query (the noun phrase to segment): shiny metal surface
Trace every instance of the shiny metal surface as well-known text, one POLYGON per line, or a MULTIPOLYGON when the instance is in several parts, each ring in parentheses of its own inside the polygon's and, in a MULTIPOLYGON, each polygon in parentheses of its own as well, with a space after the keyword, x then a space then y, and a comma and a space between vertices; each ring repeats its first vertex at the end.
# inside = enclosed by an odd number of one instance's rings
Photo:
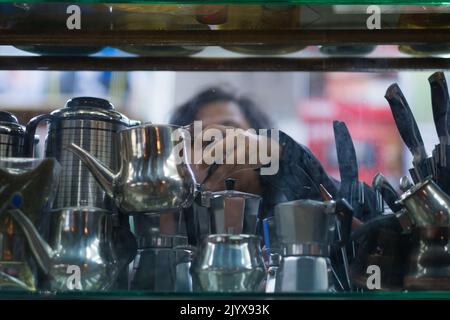
POLYGON ((88 208, 69 208, 60 210, 55 210, 46 215, 45 223, 49 226, 48 244, 52 249, 53 253, 52 266, 49 273, 49 282, 51 290, 68 290, 68 266, 79 266, 81 273, 80 282, 82 290, 107 290, 113 285, 120 268, 124 266, 119 260, 113 247, 112 222, 111 211, 88 208))
POLYGON ((54 193, 60 165, 53 159, 0 158, 0 183, 2 187, 0 193, 0 274, 0 287, 5 288, 18 288, 30 290, 35 290, 37 286, 36 276, 33 257, 42 269, 48 272, 50 263, 49 262, 48 247, 42 239, 34 226, 40 222, 43 212, 51 203, 54 193), (21 200, 13 202, 20 206, 20 212, 12 206, 12 198, 21 200), (30 251, 41 255, 34 258, 30 251), (31 228, 33 232, 27 232, 31 228))
POLYGON ((188 240, 186 236, 164 235, 155 234, 151 235, 142 236, 137 239, 138 248, 171 248, 179 246, 184 246, 188 245, 188 240))
POLYGON ((267 269, 266 285, 265 290, 266 293, 274 293, 275 289, 276 277, 281 260, 281 256, 277 253, 271 253, 269 257, 269 266, 267 269))
POLYGON ((130 279, 131 281, 130 290, 147 290, 159 292, 192 292, 192 279, 190 273, 190 266, 192 259, 192 251, 187 248, 148 248, 138 250, 138 254, 133 264, 133 268, 130 279))
POLYGON ((146 124, 119 131, 120 170, 116 173, 101 163, 94 157, 78 146, 72 143, 67 148, 78 156, 89 169, 98 182, 105 190, 107 194, 115 199, 116 204, 124 213, 133 214, 167 211, 190 206, 193 200, 195 187, 195 178, 188 163, 187 152, 183 152, 181 164, 176 160, 180 155, 181 147, 184 148, 189 140, 186 139, 187 131, 183 130, 179 126, 146 124), (179 134, 180 140, 172 139, 175 132, 179 134))
MULTIPOLYGON (((27 135, 33 134, 41 120, 49 123, 45 146, 45 157, 55 157, 62 165, 62 170, 58 192, 53 208, 56 209, 61 208, 83 206, 111 209, 111 201, 106 197, 103 189, 99 187, 94 178, 78 158, 64 148, 71 143, 76 143, 95 156, 106 165, 117 171, 119 164, 119 152, 117 148, 117 132, 135 123, 118 112, 114 110, 114 106, 106 100, 97 98, 82 97, 69 100, 65 107, 54 111, 48 115, 37 116, 30 121, 27 126, 27 135)), ((29 145, 26 149, 32 149, 29 145)), ((32 150, 27 151, 32 154, 32 150)))
POLYGON ((207 292, 254 292, 262 290, 262 282, 266 275, 266 272, 260 249, 260 238, 250 235, 209 235, 204 241, 199 252, 194 259, 192 266, 192 272, 195 290, 207 292))
POLYGON ((299 254, 324 256, 329 254, 327 248, 332 240, 335 228, 335 224, 336 220, 333 214, 334 210, 334 206, 326 202, 320 202, 312 200, 298 200, 280 204, 275 207, 275 221, 278 238, 282 244, 284 251, 284 255, 297 255, 299 254))
POLYGON ((25 140, 23 137, 4 134, 0 134, 0 157, 23 157, 24 155, 24 148, 25 140))
POLYGON ((248 193, 241 192, 234 190, 223 190, 225 191, 214 192, 206 191, 199 194, 194 203, 193 210, 197 241, 199 244, 207 236, 213 234, 255 234, 262 200, 260 196, 248 193))
POLYGON ((417 227, 438 226, 450 226, 450 197, 431 180, 429 179, 417 184, 405 193, 401 195, 399 202, 404 205, 413 219, 415 224, 417 227))
POLYGON ((283 256, 297 256, 301 255, 318 256, 329 256, 329 244, 309 243, 298 243, 300 244, 293 243, 288 244, 282 244, 283 252, 283 256))
POLYGON ((127 127, 139 124, 137 121, 128 119, 126 116, 115 110, 115 106, 105 99, 89 97, 77 97, 67 101, 65 107, 54 111, 50 114, 53 118, 63 120, 73 120, 77 119, 92 120, 111 123, 117 123, 127 127))
POLYGON ((450 290, 450 227, 443 227, 430 226, 415 228, 412 233, 413 244, 408 259, 408 272, 404 279, 404 284, 406 289, 415 290, 450 290))
POLYGON ((97 183, 92 175, 78 158, 72 153, 64 148, 71 143, 78 144, 93 154, 101 161, 116 171, 119 165, 119 160, 116 137, 117 131, 125 127, 112 123, 101 122, 89 120, 67 120, 60 124, 51 126, 47 136, 45 154, 48 157, 55 157, 59 161, 63 168, 61 175, 58 191, 53 208, 60 208, 82 206, 88 206, 107 209, 111 209, 111 204, 104 191, 97 183))
POLYGON ((275 288, 275 292, 326 292, 334 290, 332 283, 332 274, 329 259, 325 257, 297 256, 289 256, 282 259, 276 273, 275 288))
POLYGON ((39 264, 44 266, 42 269, 47 279, 47 289, 60 291, 73 290, 71 285, 80 290, 107 290, 113 285, 121 267, 125 267, 126 261, 121 263, 117 258, 113 246, 111 212, 104 210, 85 208, 69 208, 50 212, 46 217, 44 225, 48 225, 49 231, 48 242, 46 242, 23 213, 19 210, 13 210, 9 212, 22 229, 28 241, 29 246, 39 264), (71 277, 73 272, 78 272, 80 278, 76 279, 71 277))
MULTIPOLYGON (((181 241, 187 241, 186 237, 182 237, 182 235, 186 236, 186 229, 182 210, 175 210, 177 211, 165 212, 161 214, 141 215, 133 215, 128 217, 130 229, 137 241, 139 248, 154 247, 155 237, 160 235, 171 236, 171 239, 185 239, 181 241), (180 237, 174 237, 172 236, 179 235, 180 237)), ((183 245, 186 243, 182 242, 174 245, 170 239, 169 247, 179 245, 183 245)))
POLYGON ((0 157, 25 157, 25 148, 24 150, 25 142, 25 126, 20 125, 16 117, 12 114, 4 111, 0 111, 0 157))

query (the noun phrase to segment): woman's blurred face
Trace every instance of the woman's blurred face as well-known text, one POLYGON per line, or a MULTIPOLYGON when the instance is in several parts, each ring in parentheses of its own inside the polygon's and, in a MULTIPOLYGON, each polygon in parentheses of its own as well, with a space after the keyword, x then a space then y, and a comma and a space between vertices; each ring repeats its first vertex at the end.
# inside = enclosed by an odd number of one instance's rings
POLYGON ((207 104, 200 109, 196 117, 196 120, 201 120, 204 128, 208 127, 210 125, 218 125, 229 126, 246 130, 250 128, 250 125, 236 104, 232 102, 223 101, 220 101, 207 104))
MULTIPOLYGON (((207 104, 200 109, 195 120, 201 120, 203 128, 205 128, 211 125, 220 125, 243 129, 245 130, 250 129, 250 125, 244 115, 235 103, 223 101, 224 102, 215 102, 207 104)), ((252 169, 241 171, 229 177, 236 179, 235 190, 256 194, 261 194, 262 190, 260 184, 258 173, 253 170, 252 169)), ((210 189, 212 191, 224 190, 224 181, 216 181, 210 189)))

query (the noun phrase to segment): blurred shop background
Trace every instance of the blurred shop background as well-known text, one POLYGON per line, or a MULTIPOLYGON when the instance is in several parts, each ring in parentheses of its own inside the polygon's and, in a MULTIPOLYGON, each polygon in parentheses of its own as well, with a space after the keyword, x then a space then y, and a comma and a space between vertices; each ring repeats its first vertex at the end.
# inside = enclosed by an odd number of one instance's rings
MULTIPOLYGON (((336 119, 345 121, 349 128, 356 146, 361 179, 370 184, 373 176, 380 170, 394 182, 410 168, 411 158, 399 136, 388 105, 384 98, 385 91, 391 83, 398 82, 410 104, 418 123, 426 145, 437 143, 432 117, 430 92, 427 78, 430 72, 368 73, 236 72, 51 72, 29 71, 0 71, 0 109, 15 113, 24 125, 32 116, 62 107, 68 99, 78 96, 94 96, 108 99, 122 112, 133 118, 156 123, 166 123, 175 107, 184 102, 201 90, 211 86, 223 86, 253 99, 272 119, 276 126, 312 150, 330 174, 339 177, 336 158, 332 122, 336 119)), ((8 54, 7 48, 1 54, 8 54)))

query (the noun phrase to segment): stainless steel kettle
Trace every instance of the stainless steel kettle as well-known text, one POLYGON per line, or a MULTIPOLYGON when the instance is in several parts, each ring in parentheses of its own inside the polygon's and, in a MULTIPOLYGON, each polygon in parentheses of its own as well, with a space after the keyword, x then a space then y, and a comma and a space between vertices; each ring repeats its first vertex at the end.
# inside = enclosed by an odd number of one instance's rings
MULTIPOLYGON (((138 124, 138 122, 130 120, 122 114, 116 111, 113 105, 108 100, 90 97, 79 97, 69 100, 63 108, 54 111, 49 114, 40 115, 31 119, 26 128, 27 136, 27 141, 31 141, 30 137, 34 136, 37 126, 43 121, 49 122, 48 131, 45 143, 45 157, 52 157, 58 160, 62 167, 59 186, 53 208, 58 209, 70 207, 91 207, 111 210, 111 203, 105 196, 103 189, 96 183, 94 178, 78 158, 64 148, 71 143, 76 143, 96 157, 106 165, 114 170, 118 169, 119 161, 117 139, 117 131, 138 124)), ((34 154, 33 145, 27 142, 26 151, 30 157, 34 154)))
POLYGON ((195 178, 190 166, 187 152, 181 152, 187 149, 187 144, 191 142, 188 138, 188 131, 178 126, 146 124, 119 131, 118 135, 119 145, 120 169, 116 170, 105 165, 87 151, 73 143, 66 147, 81 160, 91 172, 99 184, 114 201, 121 211, 128 214, 147 214, 175 210, 190 206, 194 198, 195 184, 195 178))
POLYGON ((36 281, 27 258, 32 256, 46 278, 47 287, 52 290, 70 290, 75 288, 85 290, 104 290, 112 287, 120 269, 128 263, 129 257, 118 259, 114 245, 112 216, 108 210, 92 208, 71 208, 48 211, 56 185, 59 165, 54 159, 38 159, 0 160, 0 200, 1 204, 0 213, 0 278, 12 278, 7 285, 32 290, 36 289, 36 281), (78 270, 80 280, 71 287, 71 272, 78 270), (44 226, 47 230, 39 230, 39 226, 44 226), (44 237, 45 231, 48 231, 48 237, 44 237))

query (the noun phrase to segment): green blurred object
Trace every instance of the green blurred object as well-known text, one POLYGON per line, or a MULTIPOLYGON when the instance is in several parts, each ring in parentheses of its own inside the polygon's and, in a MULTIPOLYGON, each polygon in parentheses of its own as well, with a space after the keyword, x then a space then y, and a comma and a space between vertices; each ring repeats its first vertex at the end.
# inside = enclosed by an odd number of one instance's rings
MULTIPOLYGON (((114 30, 124 31, 135 30, 210 30, 209 26, 200 23, 196 20, 195 11, 193 6, 179 6, 169 5, 165 6, 151 5, 112 5, 113 21, 112 25, 114 30)), ((118 47, 120 49, 129 53, 145 56, 157 56, 162 57, 185 56, 196 54, 205 48, 201 46, 178 46, 176 45, 164 46, 156 44, 142 45, 135 45, 131 44, 118 47)))
MULTIPOLYGON (((291 30, 300 29, 300 20, 301 10, 300 6, 290 5, 261 5, 257 6, 251 5, 230 5, 228 8, 228 20, 223 24, 216 26, 220 30, 291 30)), ((291 44, 293 45, 266 45, 262 44, 260 45, 224 46, 224 48, 230 51, 244 54, 255 55, 275 55, 292 53, 302 50, 306 46, 291 44)))
MULTIPOLYGON (((11 29, 23 31, 34 31, 38 30, 44 32, 66 32, 69 40, 71 32, 99 31, 107 31, 111 29, 111 12, 109 6, 104 4, 84 5, 86 4, 77 4, 80 10, 80 30, 69 30, 67 24, 72 11, 68 10, 70 3, 37 3, 35 4, 25 3, 17 5, 23 11, 20 15, 10 26, 11 29)), ((61 45, 41 45, 37 44, 29 45, 21 45, 15 46, 19 49, 33 53, 43 55, 89 55, 100 51, 102 46, 84 46, 66 45, 62 42, 61 45)))
MULTIPOLYGON (((399 28, 416 29, 424 29, 428 28, 437 29, 450 29, 450 13, 445 12, 434 12, 431 10, 423 13, 406 13, 400 16, 399 21, 399 28)), ((407 54, 420 56, 424 56, 440 54, 450 54, 450 43, 434 43, 432 44, 426 44, 404 45, 399 46, 399 51, 407 54)))

